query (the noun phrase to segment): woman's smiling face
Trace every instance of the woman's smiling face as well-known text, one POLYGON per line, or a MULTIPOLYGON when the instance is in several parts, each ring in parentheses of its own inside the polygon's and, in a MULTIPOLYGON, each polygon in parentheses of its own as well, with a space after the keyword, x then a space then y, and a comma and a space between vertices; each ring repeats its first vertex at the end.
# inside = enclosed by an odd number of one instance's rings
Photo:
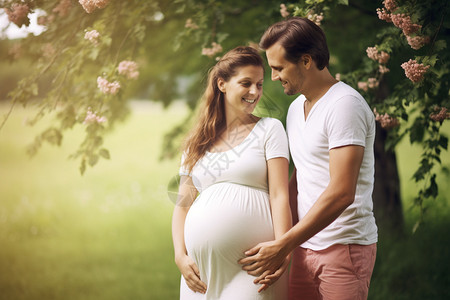
POLYGON ((244 113, 247 114, 251 114, 262 95, 263 89, 264 71, 262 67, 258 66, 248 65, 237 69, 236 75, 232 77, 226 82, 222 79, 219 78, 218 83, 219 89, 224 93, 225 107, 225 111, 229 111, 231 110, 238 114, 244 113))

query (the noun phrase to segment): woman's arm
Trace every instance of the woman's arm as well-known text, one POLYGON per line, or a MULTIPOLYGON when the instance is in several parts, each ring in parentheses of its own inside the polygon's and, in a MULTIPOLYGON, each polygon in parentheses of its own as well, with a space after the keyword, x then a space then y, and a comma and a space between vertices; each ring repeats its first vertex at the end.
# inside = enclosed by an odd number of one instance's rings
POLYGON ((173 212, 172 223, 172 233, 175 256, 175 262, 183 276, 189 288, 195 292, 205 293, 207 287, 205 283, 201 281, 199 271, 197 266, 195 263, 187 254, 184 238, 184 227, 186 216, 194 200, 198 193, 192 181, 192 178, 188 176, 181 176, 179 191, 176 204, 173 212))
POLYGON ((280 237, 292 227, 291 211, 289 204, 288 175, 289 177, 289 163, 287 159, 281 157, 279 158, 275 158, 268 160, 268 172, 269 194, 275 238, 277 239, 280 237))
MULTIPOLYGON (((271 159, 267 161, 268 169, 269 197, 270 201, 272 218, 274 230, 275 239, 278 239, 292 227, 292 223, 291 212, 289 202, 289 191, 288 187, 289 167, 289 163, 287 159, 280 157, 271 159)), ((289 265, 290 257, 289 255, 281 267, 277 271, 272 274, 268 273, 263 273, 257 280, 261 280, 262 285, 259 291, 265 290, 268 286, 272 284, 282 275, 289 265)))
POLYGON ((297 172, 295 166, 294 168, 291 177, 289 181, 289 200, 292 217, 292 224, 294 225, 299 222, 298 213, 298 199, 297 201, 298 196, 297 177, 296 178, 297 172))

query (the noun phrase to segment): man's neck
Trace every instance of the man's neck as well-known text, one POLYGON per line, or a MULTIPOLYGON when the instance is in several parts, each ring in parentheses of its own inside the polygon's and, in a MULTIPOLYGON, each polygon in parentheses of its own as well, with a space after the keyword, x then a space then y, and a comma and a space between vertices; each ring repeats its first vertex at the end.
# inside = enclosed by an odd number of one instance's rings
POLYGON ((308 89, 303 93, 310 106, 314 105, 334 84, 338 82, 329 72, 327 68, 322 69, 324 70, 318 70, 312 73, 309 79, 310 84, 308 89))

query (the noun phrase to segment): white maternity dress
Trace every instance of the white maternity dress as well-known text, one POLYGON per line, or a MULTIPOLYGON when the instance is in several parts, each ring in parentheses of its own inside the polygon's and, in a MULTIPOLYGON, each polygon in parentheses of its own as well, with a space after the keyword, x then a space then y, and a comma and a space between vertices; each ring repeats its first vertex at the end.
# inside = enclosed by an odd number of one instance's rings
POLYGON ((263 292, 257 293, 261 285, 252 283, 256 277, 249 275, 237 261, 244 257, 244 252, 259 243, 274 239, 273 227, 268 193, 267 160, 279 157, 289 158, 287 138, 283 126, 279 120, 271 118, 261 118, 245 139, 237 146, 225 152, 208 152, 197 163, 190 174, 181 167, 180 175, 191 175, 199 194, 188 212, 185 223, 185 242, 188 254, 198 266, 201 280, 207 284, 206 294, 194 293, 181 278, 180 299, 185 300, 250 300, 254 299, 269 300, 283 300, 287 298, 287 272, 273 285, 263 292))

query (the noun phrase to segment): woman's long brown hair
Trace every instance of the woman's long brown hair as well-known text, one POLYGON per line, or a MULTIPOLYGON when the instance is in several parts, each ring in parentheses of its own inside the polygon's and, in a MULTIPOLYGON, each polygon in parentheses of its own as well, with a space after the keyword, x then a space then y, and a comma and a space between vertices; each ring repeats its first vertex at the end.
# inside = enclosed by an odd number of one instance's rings
POLYGON ((262 59, 257 50, 251 47, 240 46, 226 53, 208 73, 208 77, 207 86, 203 95, 197 123, 185 141, 184 149, 185 157, 183 165, 190 173, 197 162, 201 159, 223 131, 226 125, 226 119, 224 107, 224 94, 219 90, 218 83, 218 79, 222 78, 225 82, 229 81, 231 77, 235 76, 238 68, 248 66, 259 66, 264 69, 263 63, 262 59))

